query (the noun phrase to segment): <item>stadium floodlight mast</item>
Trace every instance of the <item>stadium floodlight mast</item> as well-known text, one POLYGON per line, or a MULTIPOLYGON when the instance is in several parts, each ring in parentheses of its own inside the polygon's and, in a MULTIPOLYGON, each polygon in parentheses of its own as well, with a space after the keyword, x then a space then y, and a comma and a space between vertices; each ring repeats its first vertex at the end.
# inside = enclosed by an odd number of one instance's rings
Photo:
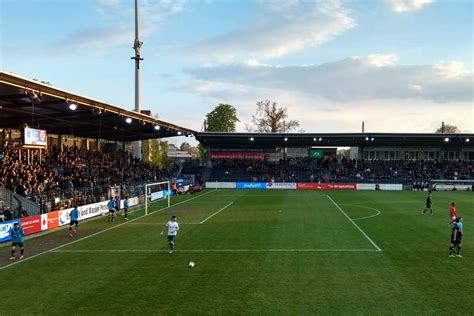
MULTIPOLYGON (((130 58, 135 60, 135 111, 140 113, 140 81, 139 79, 140 61, 144 59, 140 55, 143 42, 140 41, 139 36, 139 32, 138 9, 138 0, 135 0, 135 37, 133 49, 135 50, 135 56, 130 58)), ((134 141, 134 156, 141 159, 141 141, 134 141)))
POLYGON ((167 199, 167 207, 169 208, 171 204, 170 203, 171 190, 170 181, 162 181, 164 182, 151 183, 145 185, 145 215, 149 215, 149 208, 151 208, 154 201, 159 201, 165 198, 167 199))

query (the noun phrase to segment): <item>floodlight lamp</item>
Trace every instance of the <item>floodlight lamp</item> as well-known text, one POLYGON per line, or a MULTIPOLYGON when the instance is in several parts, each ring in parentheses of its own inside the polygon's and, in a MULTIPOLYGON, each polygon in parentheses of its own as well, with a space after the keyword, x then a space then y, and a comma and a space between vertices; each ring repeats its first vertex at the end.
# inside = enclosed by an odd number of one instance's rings
POLYGON ((468 137, 465 141, 465 142, 469 142, 470 140, 468 137))
POLYGON ((322 141, 322 138, 321 137, 317 140, 322 141))
POLYGON ((365 137, 365 140, 368 141, 369 141, 369 137, 365 137))
POLYGON ((371 141, 374 141, 374 138, 372 136, 371 141))
POLYGON ((289 140, 288 139, 286 136, 284 139, 285 142, 289 140))
POLYGON ((177 135, 182 135, 182 133, 183 132, 179 131, 178 130, 177 135))
POLYGON ((127 117, 125 121, 127 122, 125 123, 131 124, 132 123, 132 119, 129 117, 127 117))
POLYGON ((77 108, 77 104, 73 102, 70 102, 68 107, 70 107, 68 108, 72 111, 75 111, 77 108))
POLYGON ((317 138, 313 138, 313 141, 317 141, 317 138))
POLYGON ((449 138, 447 137, 445 138, 444 139, 445 142, 449 142, 449 138))
POLYGON ((154 129, 158 131, 159 129, 160 131, 160 126, 158 125, 156 125, 155 124, 154 129))
POLYGON ((253 142, 254 141, 254 137, 250 137, 250 139, 249 140, 253 142))

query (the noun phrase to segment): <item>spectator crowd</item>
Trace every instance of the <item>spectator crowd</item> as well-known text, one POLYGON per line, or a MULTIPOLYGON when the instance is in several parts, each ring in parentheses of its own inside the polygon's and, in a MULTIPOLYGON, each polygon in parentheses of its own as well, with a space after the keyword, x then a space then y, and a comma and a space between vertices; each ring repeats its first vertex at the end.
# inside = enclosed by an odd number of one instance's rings
POLYGON ((213 168, 210 181, 242 181, 265 182, 393 182, 412 183, 418 181, 427 181, 435 179, 458 180, 474 180, 473 162, 469 161, 408 160, 355 160, 343 158, 339 159, 330 159, 290 158, 285 160, 281 159, 277 161, 233 159, 217 159, 212 161, 213 168))
POLYGON ((39 151, 34 151, 29 163, 25 152, 19 157, 18 151, 9 151, 2 153, 3 157, 0 161, 0 185, 24 197, 47 206, 47 211, 53 210, 55 203, 51 200, 78 189, 83 189, 96 194, 84 194, 76 198, 75 204, 97 202, 97 196, 102 187, 162 180, 171 177, 169 172, 150 165, 134 157, 129 153, 121 151, 110 153, 74 147, 65 147, 61 150, 56 146, 49 146, 40 158, 39 151))

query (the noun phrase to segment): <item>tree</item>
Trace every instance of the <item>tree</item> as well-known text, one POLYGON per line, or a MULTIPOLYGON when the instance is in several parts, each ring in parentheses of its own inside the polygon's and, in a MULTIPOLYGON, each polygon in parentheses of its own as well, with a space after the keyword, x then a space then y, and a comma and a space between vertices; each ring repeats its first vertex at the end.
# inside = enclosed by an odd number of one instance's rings
POLYGON ((198 152, 198 157, 203 160, 206 161, 208 160, 208 155, 206 151, 206 150, 202 144, 198 144, 197 148, 198 152))
POLYGON ((349 158, 350 156, 350 150, 348 149, 337 149, 337 150, 336 154, 337 158, 344 158, 342 157, 349 158))
POLYGON ((440 134, 449 133, 459 133, 460 131, 460 130, 457 126, 448 124, 444 124, 444 121, 439 129, 438 127, 438 129, 434 132, 437 133, 442 133, 440 134))
POLYGON ((246 127, 249 132, 279 133, 283 133, 291 131, 296 129, 300 126, 299 121, 295 120, 285 120, 288 116, 287 109, 283 107, 278 107, 277 103, 267 100, 257 102, 256 114, 252 116, 252 125, 246 127))
POLYGON ((152 165, 156 166, 160 166, 160 160, 159 143, 157 139, 148 139, 150 140, 146 140, 142 141, 142 157, 143 161, 150 163, 152 165))
POLYGON ((142 157, 143 161, 147 162, 154 166, 164 169, 168 169, 171 165, 172 161, 168 157, 168 150, 169 146, 167 141, 160 141, 156 139, 152 139, 148 140, 142 141, 142 157))
POLYGON ((163 169, 169 169, 172 163, 172 160, 168 158, 168 153, 169 145, 167 141, 159 141, 160 161, 160 167, 163 169))
POLYGON ((199 151, 198 147, 191 147, 186 151, 194 158, 198 158, 200 155, 200 149, 199 151))
POLYGON ((180 149, 181 151, 185 151, 189 154, 194 158, 197 158, 199 155, 199 149, 196 147, 191 146, 189 143, 185 142, 184 142, 180 145, 180 149))
POLYGON ((236 128, 236 123, 240 121, 237 116, 235 107, 229 104, 219 104, 210 112, 206 115, 206 127, 205 131, 214 132, 235 132, 236 128))
POLYGON ((185 142, 183 142, 180 146, 180 150, 183 151, 189 151, 191 147, 191 145, 189 143, 185 142))

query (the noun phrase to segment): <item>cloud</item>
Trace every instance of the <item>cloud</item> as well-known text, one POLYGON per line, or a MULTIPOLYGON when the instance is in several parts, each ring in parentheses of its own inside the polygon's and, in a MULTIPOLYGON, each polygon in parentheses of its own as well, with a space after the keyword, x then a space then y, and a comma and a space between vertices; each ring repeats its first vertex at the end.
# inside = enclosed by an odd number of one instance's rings
MULTIPOLYGON (((426 65, 403 65, 397 64, 397 56, 393 54, 375 54, 361 57, 353 57, 334 62, 317 65, 274 66, 260 63, 254 59, 241 63, 228 63, 190 69, 186 70, 194 79, 214 83, 214 87, 236 86, 240 89, 247 87, 266 89, 290 91, 307 95, 342 102, 358 100, 393 99, 401 100, 406 99, 427 100, 439 103, 473 101, 473 72, 465 68, 463 63, 455 61, 426 65)), ((214 93, 220 90, 216 89, 214 93)))
POLYGON ((266 59, 278 57, 301 50, 305 48, 317 46, 331 39, 356 25, 355 21, 349 14, 348 10, 337 0, 319 2, 291 0, 291 1, 259 1, 265 15, 251 26, 188 45, 181 46, 177 49, 181 52, 188 52, 194 56, 230 61, 239 58, 249 59, 253 58, 266 59))
MULTIPOLYGON (((104 27, 100 26, 102 21, 98 21, 97 26, 79 29, 68 34, 58 41, 62 45, 67 45, 69 49, 92 50, 96 52, 100 52, 106 49, 110 49, 122 45, 129 45, 133 44, 135 34, 134 25, 134 6, 132 1, 116 0, 101 0, 92 7, 96 13, 106 22, 104 27)), ((144 0, 139 2, 140 28, 140 33, 141 39, 146 38, 156 31, 166 18, 172 14, 176 14, 184 10, 184 0, 144 0)))
POLYGON ((387 5, 394 11, 400 13, 407 12, 411 12, 420 10, 426 6, 426 5, 430 4, 434 1, 432 0, 386 0, 387 5))
POLYGON ((240 121, 237 125, 237 131, 245 131, 245 124, 251 123, 251 117, 255 112, 257 101, 269 99, 288 109, 289 119, 300 120, 301 128, 309 132, 358 132, 361 128, 361 122, 365 121, 367 132, 433 132, 444 121, 457 126, 466 131, 474 131, 473 109, 470 102, 454 102, 444 106, 440 106, 428 100, 421 100, 407 99, 402 101, 382 99, 341 101, 327 99, 317 96, 304 94, 293 91, 278 89, 269 89, 246 86, 234 90, 229 86, 222 86, 216 85, 204 92, 197 82, 193 82, 187 92, 193 93, 191 86, 195 87, 193 101, 195 111, 190 111, 186 108, 179 108, 167 117, 171 121, 178 122, 199 130, 204 117, 217 103, 227 103, 235 106, 240 121))

